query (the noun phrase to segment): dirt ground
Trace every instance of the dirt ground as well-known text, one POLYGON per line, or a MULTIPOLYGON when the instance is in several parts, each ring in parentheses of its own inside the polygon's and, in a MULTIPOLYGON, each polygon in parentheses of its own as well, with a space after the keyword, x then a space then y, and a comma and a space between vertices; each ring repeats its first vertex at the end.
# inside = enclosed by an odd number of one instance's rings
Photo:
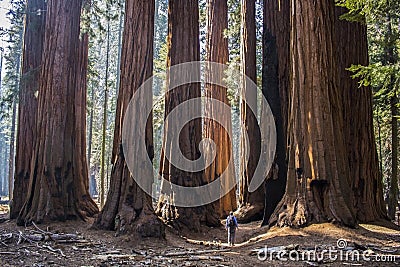
POLYGON ((256 222, 240 225, 236 237, 237 244, 233 247, 228 247, 226 241, 226 232, 224 228, 209 228, 205 227, 201 233, 183 233, 167 227, 165 240, 153 239, 145 239, 141 240, 128 236, 115 237, 113 232, 95 230, 91 229, 91 221, 85 222, 77 221, 28 227, 17 227, 14 220, 0 223, 0 266, 137 266, 292 266, 400 266, 400 230, 395 230, 396 226, 388 223, 372 224, 362 224, 356 229, 351 229, 331 224, 324 224, 314 225, 301 229, 259 227, 260 222, 256 222), (28 241, 22 237, 40 234, 41 231, 58 235, 69 234, 80 238, 63 242, 51 240, 41 241, 28 241))

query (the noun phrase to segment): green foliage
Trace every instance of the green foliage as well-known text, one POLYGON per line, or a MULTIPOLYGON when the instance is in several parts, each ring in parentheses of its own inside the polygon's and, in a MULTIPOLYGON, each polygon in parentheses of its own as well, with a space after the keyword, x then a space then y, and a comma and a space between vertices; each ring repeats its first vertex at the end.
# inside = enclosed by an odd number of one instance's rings
POLYGON ((1 48, 2 63, 5 65, 5 72, 0 81, 0 96, 0 155, 0 196, 8 195, 8 162, 10 155, 10 144, 13 139, 11 130, 12 126, 13 108, 18 100, 20 76, 21 58, 23 38, 23 22, 26 10, 25 5, 25 1, 17 0, 11 0, 11 8, 7 13, 7 17, 10 22, 10 26, 8 29, 0 28, 0 36, 5 42, 7 44, 5 48, 1 48))
POLYGON ((228 0, 228 28, 225 33, 225 35, 228 39, 229 57, 229 62, 236 62, 240 60, 240 56, 241 22, 241 9, 240 0, 228 0))
POLYGON ((367 18, 368 23, 375 22, 383 20, 390 14, 394 19, 399 17, 399 4, 397 0, 336 0, 336 4, 346 8, 350 11, 348 13, 342 16, 342 18, 352 21, 365 21, 365 18, 367 18))
POLYGON ((370 64, 366 66, 356 65, 351 66, 349 70, 354 73, 353 78, 359 79, 360 86, 371 86, 375 94, 375 98, 390 97, 397 95, 399 84, 400 74, 399 55, 400 47, 399 36, 400 32, 398 27, 400 4, 396 1, 384 0, 376 1, 362 0, 364 1, 349 0, 345 1, 340 1, 342 6, 351 8, 349 14, 353 14, 357 13, 363 16, 368 25, 368 36, 369 46, 370 64))
POLYGON ((375 132, 379 154, 381 170, 384 180, 385 195, 388 196, 390 182, 392 171, 392 150, 398 148, 392 148, 391 131, 391 126, 393 122, 398 123, 392 113, 391 104, 395 101, 399 107, 398 95, 400 80, 400 63, 399 59, 400 51, 400 41, 399 43, 400 29, 399 25, 400 17, 400 4, 398 0, 339 0, 338 4, 349 9, 349 12, 342 17, 351 21, 362 21, 367 24, 370 62, 368 66, 354 65, 348 69, 354 73, 353 77, 359 80, 360 86, 370 86, 374 94, 374 108, 373 113, 376 127, 375 132))
POLYGON ((11 1, 11 5, 12 7, 7 14, 11 26, 3 32, 7 46, 5 50, 4 60, 5 70, 6 72, 2 81, 2 85, 0 105, 0 114, 2 118, 9 118, 13 102, 18 100, 19 85, 22 49, 23 37, 23 23, 25 11, 25 5, 24 1, 11 1))
POLYGON ((207 50, 206 45, 207 47, 207 15, 208 17, 207 10, 207 0, 199 0, 199 25, 200 37, 199 35, 200 43, 200 58, 201 62, 206 60, 207 50))
MULTIPOLYGON (((89 32, 89 61, 87 87, 88 91, 87 114, 87 135, 89 139, 90 127, 90 121, 92 121, 92 139, 87 141, 87 146, 91 142, 90 168, 89 171, 91 175, 95 175, 95 179, 99 179, 101 158, 103 109, 106 93, 108 98, 106 130, 106 159, 106 170, 111 171, 111 161, 116 105, 118 90, 118 84, 119 54, 121 47, 119 36, 123 29, 123 23, 120 28, 120 17, 124 15, 124 1, 109 1, 91 0, 91 5, 88 11, 83 10, 83 17, 81 25, 81 32, 89 32), (107 50, 108 28, 109 30, 110 41, 109 52, 107 50), (108 77, 106 85, 106 67, 108 63, 108 77)), ((108 182, 109 172, 106 179, 108 182)))
POLYGON ((376 92, 375 96, 379 96, 383 95, 392 96, 395 94, 390 88, 393 84, 391 80, 392 74, 399 71, 399 65, 383 65, 379 62, 377 63, 372 63, 366 66, 358 65, 352 65, 348 70, 354 73, 353 78, 359 80, 359 84, 366 87, 371 86, 374 88, 381 88, 376 92))
POLYGON ((225 81, 227 85, 227 93, 228 99, 231 105, 234 109, 239 110, 239 99, 240 77, 236 77, 235 73, 239 73, 240 63, 240 54, 241 32, 241 4, 240 0, 228 0, 228 29, 225 30, 225 36, 228 40, 229 60, 228 64, 228 68, 226 72, 226 77, 225 81))

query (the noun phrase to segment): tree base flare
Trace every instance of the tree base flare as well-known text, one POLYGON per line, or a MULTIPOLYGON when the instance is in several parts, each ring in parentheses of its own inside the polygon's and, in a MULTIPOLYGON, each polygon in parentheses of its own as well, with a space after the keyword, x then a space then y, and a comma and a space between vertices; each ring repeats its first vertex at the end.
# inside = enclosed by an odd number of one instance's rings
POLYGON ((167 224, 180 231, 183 230, 187 230, 197 232, 201 232, 202 226, 203 225, 210 227, 217 227, 222 226, 220 221, 216 207, 218 205, 210 204, 202 207, 186 208, 180 207, 176 207, 168 202, 166 196, 161 196, 158 206, 156 210, 156 214, 161 217, 163 221, 167 224))
POLYGON ((144 210, 140 212, 139 218, 136 218, 128 215, 131 214, 135 214, 134 212, 124 213, 120 213, 116 215, 115 224, 116 236, 124 235, 129 234, 137 235, 142 238, 150 237, 161 238, 165 238, 165 227, 162 221, 151 211, 144 211, 144 210))
POLYGON ((246 205, 239 207, 239 209, 234 213, 239 223, 248 223, 254 221, 261 220, 263 217, 264 210, 264 206, 259 204, 253 204, 255 205, 247 204, 246 205))
POLYGON ((275 210, 268 223, 269 228, 276 224, 279 227, 284 227, 299 228, 306 227, 312 224, 316 223, 316 224, 329 222, 330 223, 335 223, 353 228, 357 225, 357 223, 354 217, 344 211, 340 212, 337 210, 331 210, 328 205, 326 210, 321 210, 315 204, 314 206, 315 201, 306 200, 304 197, 292 198, 285 196, 275 210))
POLYGON ((90 199, 84 201, 79 201, 79 208, 77 207, 68 209, 60 207, 51 211, 46 212, 46 208, 35 209, 25 210, 25 207, 20 214, 17 219, 17 225, 21 226, 28 225, 32 224, 32 222, 41 224, 55 221, 63 222, 69 220, 76 220, 80 219, 84 221, 88 218, 93 217, 99 212, 96 204, 90 199))

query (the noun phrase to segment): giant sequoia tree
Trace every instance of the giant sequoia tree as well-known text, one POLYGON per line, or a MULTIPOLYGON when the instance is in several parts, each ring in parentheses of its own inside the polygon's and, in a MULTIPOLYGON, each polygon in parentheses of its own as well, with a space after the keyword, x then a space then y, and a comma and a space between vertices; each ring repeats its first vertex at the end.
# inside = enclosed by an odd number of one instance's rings
MULTIPOLYGON (((127 1, 125 8, 125 17, 121 61, 121 78, 116 113, 112 159, 113 165, 110 186, 106 203, 95 225, 100 228, 111 230, 115 229, 117 234, 130 233, 137 233, 143 237, 162 237, 164 233, 164 226, 154 213, 151 196, 145 193, 134 180, 128 168, 122 144, 123 128, 123 123, 129 102, 134 94, 145 81, 151 77, 153 69, 153 41, 154 19, 154 0, 146 1, 127 1)), ((154 156, 152 115, 147 122, 144 136, 136 136, 137 139, 144 138, 148 155, 152 160, 154 156)), ((152 104, 144 101, 152 98, 151 86, 140 99, 142 104, 152 104)), ((141 176, 146 176, 145 179, 153 180, 153 173, 145 169, 139 171, 141 176)), ((135 111, 132 115, 137 117, 145 116, 140 107, 136 107, 135 111)), ((135 161, 141 160, 139 153, 133 153, 135 161)))
MULTIPOLYGON (((263 215, 265 199, 264 186, 260 186, 255 192, 249 192, 249 186, 256 169, 258 163, 260 151, 260 130, 257 123, 257 113, 256 109, 251 110, 249 106, 257 107, 257 95, 254 91, 249 89, 250 85, 248 80, 243 79, 241 91, 241 118, 242 128, 240 146, 240 166, 239 199, 239 208, 236 213, 237 217, 240 222, 247 222, 254 220, 261 219, 263 215), (248 144, 246 141, 246 134, 248 137, 248 144), (246 162, 247 156, 249 160, 246 162)), ((249 78, 255 83, 257 83, 256 62, 256 36, 255 13, 255 1, 251 0, 242 0, 241 12, 242 16, 241 58, 242 74, 249 78)))
POLYGON ((373 127, 372 108, 372 91, 370 87, 358 87, 358 80, 351 78, 351 73, 346 69, 353 65, 368 65, 367 26, 361 22, 351 22, 338 18, 347 12, 346 8, 336 7, 336 37, 338 46, 337 53, 339 76, 338 90, 342 93, 341 104, 341 108, 344 118, 344 125, 345 147, 347 148, 348 162, 350 170, 349 183, 353 191, 353 196, 351 204, 356 212, 357 219, 362 222, 372 221, 385 216, 385 209, 383 199, 382 180, 379 171, 377 153, 373 127))
POLYGON ((80 136, 84 130, 75 128, 84 126, 78 122, 83 113, 81 108, 76 107, 77 97, 82 97, 80 85, 78 80, 83 71, 79 67, 80 44, 79 37, 82 0, 49 0, 47 4, 47 13, 40 80, 37 121, 36 127, 37 133, 31 164, 30 182, 26 201, 18 218, 18 223, 22 224, 32 221, 39 222, 51 220, 64 220, 78 218, 84 218, 95 215, 98 211, 96 204, 90 197, 87 184, 87 165, 82 160, 81 147, 86 145, 80 136))
POLYGON ((36 137, 36 130, 37 99, 34 94, 39 90, 39 76, 41 69, 41 65, 44 35, 45 15, 43 12, 38 15, 37 10, 46 10, 46 0, 27 0, 24 40, 22 68, 22 73, 19 94, 18 119, 15 166, 13 201, 10 207, 10 218, 15 219, 18 215, 23 205, 28 191, 29 179, 31 173, 30 166, 32 156, 36 137))
POLYGON ((272 223, 277 221, 279 225, 287 225, 297 227, 303 226, 313 222, 336 221, 353 227, 356 222, 354 211, 350 205, 352 191, 349 185, 349 176, 350 172, 346 152, 344 136, 344 121, 341 110, 341 93, 338 88, 339 81, 338 70, 336 63, 335 20, 334 2, 329 0, 313 1, 293 0, 290 7, 292 12, 290 47, 291 81, 289 93, 289 112, 288 116, 289 140, 289 159, 286 192, 270 221, 272 223))
POLYGON ((265 196, 265 206, 263 224, 267 224, 270 217, 285 192, 287 170, 286 155, 287 139, 286 141, 287 131, 288 96, 289 86, 289 43, 290 33, 289 0, 283 0, 279 2, 275 0, 264 0, 263 21, 264 28, 263 35, 263 54, 262 87, 263 96, 267 99, 275 120, 277 135, 277 143, 275 160, 265 184, 266 195, 265 196))
MULTIPOLYGON (((200 61, 199 20, 199 9, 197 0, 169 0, 168 35, 167 46, 168 44, 167 68, 182 63, 196 61, 200 61)), ((164 125, 164 135, 162 152, 160 166, 160 173, 166 181, 182 186, 189 187, 204 185, 204 171, 190 172, 181 169, 169 161, 174 146, 173 141, 175 134, 179 134, 179 148, 183 156, 188 160, 193 161, 200 158, 199 144, 202 137, 201 124, 201 119, 194 119, 189 122, 179 131, 178 127, 179 121, 175 121, 164 125)), ((200 230, 200 223, 210 221, 206 216, 214 216, 213 214, 207 213, 203 207, 179 207, 174 204, 174 193, 169 183, 163 182, 161 186, 161 194, 158 205, 157 212, 164 220, 178 227, 187 227, 196 230, 200 230)), ((165 98, 165 118, 167 118, 173 109, 180 104, 192 99, 201 97, 201 92, 200 83, 193 82, 173 88, 166 93, 165 98)), ((171 84, 176 83, 180 77, 199 77, 200 73, 200 68, 197 73, 182 71, 181 75, 168 75, 167 80, 167 88, 171 84)), ((190 110, 180 111, 194 114, 201 114, 201 109, 200 105, 191 105, 190 110)), ((191 195, 192 200, 199 198, 201 196, 195 195, 191 195)))
MULTIPOLYGON (((224 186, 229 187, 229 182, 234 182, 235 176, 235 172, 232 155, 232 141, 230 138, 232 132, 231 128, 225 129, 218 121, 224 121, 224 124, 231 126, 231 113, 226 113, 217 106, 211 99, 215 99, 229 105, 226 87, 213 84, 207 84, 205 88, 205 115, 215 119, 205 119, 204 124, 204 137, 212 139, 216 145, 216 157, 209 167, 205 171, 205 178, 209 183, 220 177, 223 172, 227 173, 228 178, 220 182, 227 182, 224 186), (227 180, 232 178, 232 181, 227 180)), ((228 64, 228 39, 223 35, 228 26, 228 8, 226 0, 210 0, 207 5, 208 11, 207 51, 207 61, 223 64, 228 64)), ((218 203, 214 203, 209 207, 213 207, 209 212, 215 215, 217 221, 207 223, 219 224, 219 218, 227 216, 229 212, 237 208, 235 188, 220 199, 218 203)), ((206 75, 213 76, 209 80, 218 80, 223 81, 224 75, 223 70, 217 71, 210 67, 206 75)))

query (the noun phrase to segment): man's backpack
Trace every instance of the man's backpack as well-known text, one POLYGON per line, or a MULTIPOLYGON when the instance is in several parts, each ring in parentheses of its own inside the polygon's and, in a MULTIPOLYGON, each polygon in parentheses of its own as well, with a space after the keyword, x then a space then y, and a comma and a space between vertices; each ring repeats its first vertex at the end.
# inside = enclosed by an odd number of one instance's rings
POLYGON ((231 228, 235 227, 234 217, 233 216, 229 216, 228 221, 228 226, 231 228))

